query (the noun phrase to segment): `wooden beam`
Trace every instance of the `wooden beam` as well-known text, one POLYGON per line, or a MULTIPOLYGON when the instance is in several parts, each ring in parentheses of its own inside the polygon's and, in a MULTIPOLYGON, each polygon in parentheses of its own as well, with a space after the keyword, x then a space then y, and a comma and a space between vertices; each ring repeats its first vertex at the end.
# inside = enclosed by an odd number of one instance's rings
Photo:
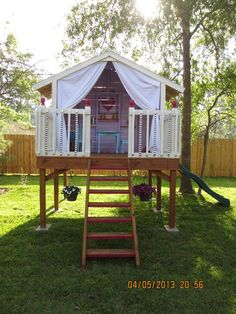
POLYGON ((147 170, 145 169, 153 170, 172 169, 176 169, 176 171, 179 167, 179 159, 169 158, 129 158, 132 170, 147 170))
POLYGON ((67 171, 63 171, 63 185, 66 186, 68 185, 68 182, 67 171))
POLYGON ((169 176, 161 171, 162 170, 156 170, 152 171, 154 174, 156 174, 157 177, 158 175, 158 177, 163 179, 169 182, 170 180, 170 176, 169 176))
POLYGON ((74 169, 87 169, 88 165, 88 162, 89 158, 87 157, 83 158, 77 157, 37 157, 37 167, 40 168, 45 168, 64 169, 65 172, 65 170, 74 169))
POLYGON ((41 169, 39 170, 40 176, 40 228, 42 229, 46 229, 46 182, 45 177, 46 179, 45 173, 46 175, 46 171, 45 169, 41 169))
MULTIPOLYGON (((40 169, 45 168, 50 169, 62 169, 65 171, 71 169, 88 169, 88 161, 90 160, 98 166, 107 168, 117 165, 121 167, 127 166, 127 162, 128 156, 126 155, 118 156, 110 155, 102 155, 104 154, 96 155, 98 154, 87 157, 37 157, 37 167, 40 169)), ((131 170, 157 170, 170 169, 177 170, 179 167, 179 159, 177 158, 129 158, 130 162, 131 170)))
POLYGON ((176 227, 176 170, 170 170, 170 183, 169 200, 169 229, 175 229, 176 227))
POLYGON ((54 178, 55 175, 59 175, 65 172, 65 170, 63 169, 55 169, 55 170, 46 176, 45 180, 47 181, 54 178))
POLYGON ((55 174, 54 171, 52 172, 45 177, 45 181, 47 181, 54 178, 55 174))

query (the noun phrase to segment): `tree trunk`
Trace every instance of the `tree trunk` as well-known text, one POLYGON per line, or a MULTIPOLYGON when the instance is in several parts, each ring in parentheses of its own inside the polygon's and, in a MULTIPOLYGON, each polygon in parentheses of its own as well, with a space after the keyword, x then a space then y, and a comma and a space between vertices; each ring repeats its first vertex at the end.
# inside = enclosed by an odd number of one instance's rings
MULTIPOLYGON (((191 79, 190 58, 191 60, 190 53, 190 24, 189 19, 188 12, 184 12, 186 13, 182 17, 183 44, 183 84, 185 89, 183 96, 183 109, 182 132, 182 162, 185 167, 190 170, 190 165, 191 143, 191 79)), ((181 177, 180 193, 194 193, 192 186, 191 179, 188 177, 182 174, 181 177)))
MULTIPOLYGON (((203 158, 201 167, 201 171, 200 176, 203 177, 205 172, 206 161, 207 157, 207 152, 209 136, 209 126, 207 126, 206 131, 204 135, 204 139, 203 154, 203 158)), ((200 186, 198 190, 198 195, 201 195, 202 188, 201 190, 200 186)))

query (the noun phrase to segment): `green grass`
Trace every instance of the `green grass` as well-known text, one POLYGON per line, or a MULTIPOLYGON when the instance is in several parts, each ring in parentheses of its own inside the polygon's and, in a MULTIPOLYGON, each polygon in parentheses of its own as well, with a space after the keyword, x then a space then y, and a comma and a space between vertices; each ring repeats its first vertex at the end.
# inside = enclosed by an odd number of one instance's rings
MULTIPOLYGON (((48 223, 53 224, 48 232, 34 232, 39 221, 38 176, 30 176, 26 185, 21 185, 19 176, 0 176, 0 187, 7 187, 11 190, 0 197, 0 312, 4 314, 13 313, 136 313, 225 313, 236 313, 236 301, 235 297, 236 279, 235 259, 236 201, 236 179, 224 178, 207 178, 206 182, 215 190, 231 200, 231 209, 220 207, 210 196, 203 194, 205 199, 194 196, 183 197, 177 194, 177 226, 181 232, 174 234, 167 233, 162 226, 168 222, 168 187, 163 185, 163 213, 154 213, 151 207, 155 205, 154 199, 152 206, 146 203, 141 203, 135 198, 136 216, 141 264, 139 269, 135 268, 133 260, 101 260, 89 261, 86 273, 81 270, 82 233, 85 192, 85 178, 79 177, 70 178, 70 182, 82 186, 83 191, 76 202, 60 201, 62 212, 54 214, 49 211, 53 206, 53 187, 51 181, 47 185, 47 209, 48 223), (150 289, 138 288, 128 289, 127 282, 132 281, 175 281, 176 288, 150 289), (181 280, 193 281, 203 280, 204 289, 184 288, 179 287, 181 280)), ((94 210, 92 214, 107 215, 109 210, 94 210)), ((123 215, 122 210, 111 209, 110 214, 123 215)), ((123 247, 130 244, 117 241, 116 246, 123 247)), ((140 178, 134 178, 134 184, 144 180, 140 178)), ((123 199, 118 194, 113 199, 123 199)), ((119 183, 117 187, 125 184, 119 183)))

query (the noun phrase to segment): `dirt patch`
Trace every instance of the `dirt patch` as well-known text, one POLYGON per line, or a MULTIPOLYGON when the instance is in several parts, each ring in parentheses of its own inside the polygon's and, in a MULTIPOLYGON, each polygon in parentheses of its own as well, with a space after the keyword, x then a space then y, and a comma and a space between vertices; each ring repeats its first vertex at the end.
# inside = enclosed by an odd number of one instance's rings
POLYGON ((0 195, 7 193, 10 189, 6 188, 0 188, 0 195))

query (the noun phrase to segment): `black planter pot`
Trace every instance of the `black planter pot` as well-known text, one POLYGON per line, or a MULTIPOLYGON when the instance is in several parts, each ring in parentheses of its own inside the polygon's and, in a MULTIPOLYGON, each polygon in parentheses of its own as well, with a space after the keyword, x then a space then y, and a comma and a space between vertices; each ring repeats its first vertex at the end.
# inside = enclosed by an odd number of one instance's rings
POLYGON ((73 193, 70 195, 64 194, 64 197, 69 201, 75 201, 77 198, 78 193, 73 193))
POLYGON ((148 201, 152 198, 149 196, 140 194, 139 197, 140 197, 140 201, 148 201))

